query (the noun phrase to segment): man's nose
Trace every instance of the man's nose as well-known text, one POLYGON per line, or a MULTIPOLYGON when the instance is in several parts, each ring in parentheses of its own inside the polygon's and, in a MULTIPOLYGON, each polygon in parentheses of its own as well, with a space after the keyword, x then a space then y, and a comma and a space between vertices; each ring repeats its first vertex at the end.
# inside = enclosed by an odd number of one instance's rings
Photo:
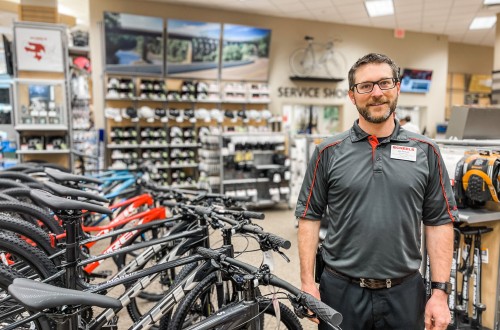
POLYGON ((383 92, 378 85, 379 84, 374 84, 372 92, 371 91, 372 96, 379 96, 383 95, 383 92))

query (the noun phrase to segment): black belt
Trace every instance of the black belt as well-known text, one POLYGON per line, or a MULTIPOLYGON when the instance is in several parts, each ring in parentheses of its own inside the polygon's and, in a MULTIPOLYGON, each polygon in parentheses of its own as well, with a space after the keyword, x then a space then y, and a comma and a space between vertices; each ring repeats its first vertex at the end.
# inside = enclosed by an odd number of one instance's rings
POLYGON ((333 274, 343 279, 355 284, 359 284, 360 287, 371 289, 379 289, 390 288, 400 284, 415 274, 415 272, 400 278, 386 279, 376 279, 360 278, 356 278, 350 277, 333 269, 328 266, 325 266, 326 269, 333 274))

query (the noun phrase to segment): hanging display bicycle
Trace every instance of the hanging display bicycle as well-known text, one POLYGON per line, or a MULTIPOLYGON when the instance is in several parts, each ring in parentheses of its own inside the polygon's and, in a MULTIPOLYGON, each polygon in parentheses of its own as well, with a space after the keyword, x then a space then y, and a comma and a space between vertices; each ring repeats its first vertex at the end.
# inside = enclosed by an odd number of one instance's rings
POLYGON ((334 42, 338 42, 341 40, 335 39, 326 43, 320 43, 314 42, 314 37, 308 36, 303 37, 307 43, 306 47, 295 50, 290 57, 290 67, 293 74, 300 77, 313 77, 336 78, 342 77, 346 71, 346 59, 338 50, 334 49, 334 42))

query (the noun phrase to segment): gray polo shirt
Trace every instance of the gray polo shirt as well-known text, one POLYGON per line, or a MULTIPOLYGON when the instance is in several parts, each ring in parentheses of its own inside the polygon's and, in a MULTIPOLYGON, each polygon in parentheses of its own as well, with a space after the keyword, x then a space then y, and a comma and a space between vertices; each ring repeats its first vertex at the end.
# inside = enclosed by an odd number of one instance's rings
POLYGON ((296 217, 320 221, 327 206, 329 222, 324 245, 324 258, 327 265, 336 270, 352 277, 380 278, 398 278, 409 274, 419 269, 421 261, 420 244, 421 222, 428 226, 442 225, 458 219, 458 213, 449 178, 437 145, 426 137, 402 129, 397 121, 393 134, 382 141, 370 136, 361 129, 356 121, 350 130, 326 139, 317 146, 311 159, 300 192, 295 212, 296 217))

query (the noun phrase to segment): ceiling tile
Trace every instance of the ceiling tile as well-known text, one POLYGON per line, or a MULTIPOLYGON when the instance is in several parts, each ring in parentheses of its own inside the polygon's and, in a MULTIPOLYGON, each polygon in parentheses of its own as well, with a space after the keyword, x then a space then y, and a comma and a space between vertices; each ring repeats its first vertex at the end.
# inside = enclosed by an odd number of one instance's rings
POLYGON ((331 2, 330 0, 320 0, 316 1, 303 1, 304 5, 308 8, 310 9, 327 8, 334 8, 334 6, 331 2))

